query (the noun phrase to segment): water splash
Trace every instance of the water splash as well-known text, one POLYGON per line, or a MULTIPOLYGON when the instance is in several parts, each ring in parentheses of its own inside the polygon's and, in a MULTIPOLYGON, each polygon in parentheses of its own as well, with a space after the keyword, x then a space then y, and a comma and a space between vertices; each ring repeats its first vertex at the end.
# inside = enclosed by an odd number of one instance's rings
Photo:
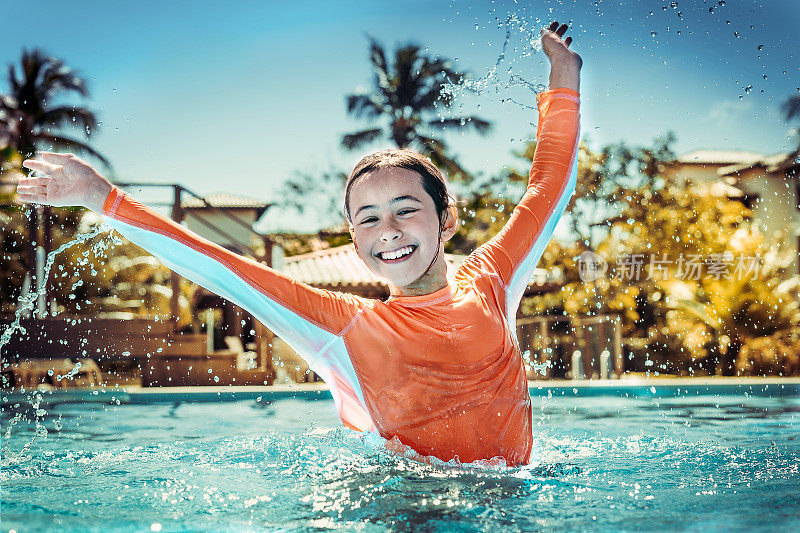
MULTIPOLYGON (((540 406, 555 422, 537 432, 531 464, 518 468, 485 464, 425 463, 391 452, 382 438, 341 428, 332 401, 275 400, 267 407, 256 402, 106 406, 60 405, 55 410, 64 417, 64 431, 56 438, 40 440, 35 454, 28 454, 11 464, 4 459, 0 482, 16 516, 26 519, 24 531, 48 529, 55 516, 71 529, 86 529, 89 518, 95 527, 138 532, 160 523, 164 530, 267 530, 338 526, 348 529, 444 529, 455 523, 472 530, 523 529, 575 529, 588 522, 603 530, 618 530, 646 513, 677 530, 685 529, 687 511, 709 529, 730 529, 710 522, 720 515, 741 517, 744 531, 753 505, 765 510, 781 525, 799 509, 792 499, 799 477, 794 424, 799 401, 795 397, 763 398, 736 396, 662 398, 660 407, 650 400, 604 397, 554 399, 540 406)), ((37 430, 32 418, 20 425, 31 434, 37 430)), ((48 428, 57 418, 51 412, 39 422, 48 428)), ((21 444, 19 437, 8 445, 16 452, 21 444)), ((3 427, 15 414, 4 411, 3 427)))
MULTIPOLYGON (((514 73, 514 62, 533 56, 541 51, 539 32, 541 22, 538 18, 532 21, 519 14, 511 13, 502 21, 498 21, 498 29, 504 30, 505 36, 501 50, 494 65, 486 70, 485 74, 476 79, 467 78, 457 81, 449 79, 443 86, 441 94, 454 100, 462 102, 470 96, 486 96, 497 95, 495 101, 512 104, 526 110, 536 110, 536 105, 523 103, 510 96, 502 95, 515 87, 524 87, 537 94, 547 89, 546 84, 530 81, 521 75, 514 73), (522 37, 522 43, 514 45, 511 41, 516 37, 522 37), (515 60, 509 62, 506 55, 511 51, 515 60)), ((444 116, 440 114, 440 119, 444 121, 444 116)))
MULTIPOLYGON (((97 236, 108 232, 112 228, 103 222, 96 230, 79 235, 48 254, 43 271, 43 281, 38 283, 39 288, 20 296, 17 303, 14 320, 2 332, 0 336, 0 352, 11 339, 15 332, 26 333, 25 328, 20 325, 22 317, 33 311, 38 299, 46 293, 46 282, 49 277, 57 255, 74 246, 85 243, 97 236)), ((13 453, 9 450, 8 444, 15 428, 26 419, 20 411, 9 421, 4 434, 3 461, 12 464, 21 461, 28 456, 29 451, 38 438, 46 438, 49 430, 41 423, 47 412, 42 407, 42 393, 33 389, 29 394, 29 403, 35 425, 35 430, 32 438, 24 444, 19 452, 13 453)), ((58 375, 56 380, 73 379, 78 373, 82 363, 77 362, 72 370, 63 375, 58 375)), ((7 369, 11 364, 3 362, 3 370, 7 369)), ((56 426, 57 432, 61 428, 56 426)))
POLYGON ((39 288, 31 291, 26 295, 21 295, 17 303, 17 307, 14 321, 8 326, 4 330, 0 336, 0 351, 9 341, 15 332, 18 331, 25 333, 24 329, 20 324, 22 316, 33 311, 35 304, 39 297, 45 294, 46 290, 46 281, 49 277, 56 256, 65 250, 79 244, 81 244, 101 234, 108 232, 112 228, 103 222, 95 231, 77 236, 71 241, 62 245, 57 249, 48 254, 43 272, 44 282, 39 283, 39 288))

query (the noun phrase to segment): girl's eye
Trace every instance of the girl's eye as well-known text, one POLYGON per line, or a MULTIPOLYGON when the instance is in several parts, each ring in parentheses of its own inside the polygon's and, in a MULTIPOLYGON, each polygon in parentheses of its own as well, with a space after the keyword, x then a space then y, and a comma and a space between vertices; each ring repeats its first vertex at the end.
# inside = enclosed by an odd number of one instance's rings
MULTIPOLYGON (((413 213, 419 210, 418 209, 410 208, 409 208, 408 209, 404 209, 398 212, 399 215, 404 215, 413 213)), ((367 224, 372 223, 378 220, 376 217, 368 217, 360 222, 360 224, 367 224)))

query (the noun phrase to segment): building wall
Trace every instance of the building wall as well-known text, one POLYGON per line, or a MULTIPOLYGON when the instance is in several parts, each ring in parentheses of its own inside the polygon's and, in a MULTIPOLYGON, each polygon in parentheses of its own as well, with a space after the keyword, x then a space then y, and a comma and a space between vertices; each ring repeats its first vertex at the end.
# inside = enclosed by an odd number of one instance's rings
POLYGON ((726 164, 676 164, 668 167, 664 172, 668 176, 676 176, 690 179, 696 182, 700 182, 713 181, 719 179, 718 169, 728 165, 726 164))
POLYGON ((754 206, 755 216, 761 230, 770 238, 782 230, 789 230, 791 236, 800 226, 800 212, 797 208, 797 192, 793 184, 786 175, 767 175, 764 170, 752 169, 743 173, 739 178, 740 188, 747 193, 755 193, 759 195, 759 199, 754 206))
MULTIPOLYGON (((778 174, 770 174, 762 167, 754 167, 736 175, 738 187, 746 194, 756 194, 760 198, 754 205, 754 220, 769 242, 773 242, 778 232, 787 231, 789 243, 800 253, 800 211, 797 207, 799 199, 797 189, 793 180, 784 173, 778 174)), ((723 179, 718 175, 718 169, 728 165, 714 164, 680 164, 669 168, 666 173, 670 175, 688 178, 696 182, 704 182, 723 179)), ((797 254, 789 271, 796 274, 800 269, 797 254)))
MULTIPOLYGON (((224 214, 199 210, 187 210, 185 222, 188 229, 207 239, 224 246, 237 245, 228 238, 206 226, 197 219, 198 215, 215 227, 230 235, 243 244, 250 245, 252 233, 245 228, 241 226, 224 214)), ((248 227, 252 227, 255 221, 255 213, 251 211, 243 211, 239 212, 230 210, 227 212, 243 221, 248 227)))

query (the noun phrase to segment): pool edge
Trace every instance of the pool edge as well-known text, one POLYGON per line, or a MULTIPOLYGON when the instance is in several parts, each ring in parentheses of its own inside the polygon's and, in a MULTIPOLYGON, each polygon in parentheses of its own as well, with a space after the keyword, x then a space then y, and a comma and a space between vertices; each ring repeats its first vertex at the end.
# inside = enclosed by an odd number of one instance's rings
MULTIPOLYGON (((332 399, 325 383, 263 386, 151 387, 78 388, 49 390, 1 391, 2 405, 30 402, 36 394, 41 394, 41 401, 48 404, 61 403, 140 404, 188 402, 210 402, 251 400, 264 401, 290 398, 310 400, 315 399, 332 399)), ((529 394, 533 397, 551 396, 568 397, 614 396, 619 397, 667 397, 721 395, 800 396, 800 378, 715 378, 641 379, 604 380, 532 381, 528 382, 529 394)))

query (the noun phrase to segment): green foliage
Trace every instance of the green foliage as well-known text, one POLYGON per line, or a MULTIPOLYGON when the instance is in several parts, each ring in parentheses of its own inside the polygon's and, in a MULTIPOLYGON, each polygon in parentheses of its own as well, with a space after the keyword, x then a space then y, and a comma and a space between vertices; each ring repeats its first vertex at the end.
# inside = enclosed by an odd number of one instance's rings
MULTIPOLYGON (((169 286, 170 271, 142 249, 126 240, 118 237, 113 239, 105 232, 89 240, 69 247, 55 256, 48 280, 60 313, 69 315, 104 316, 144 316, 169 318, 171 290, 169 286)), ((0 306, 9 311, 15 310, 26 274, 32 268, 28 263, 28 220, 21 205, 5 206, 0 216, 0 306)), ((73 240, 78 234, 94 231, 92 220, 98 222, 98 216, 81 208, 53 208, 53 250, 73 240)), ((182 279, 180 299, 181 325, 191 324, 192 314, 190 305, 195 286, 182 279)))
POLYGON ((56 104, 59 98, 75 93, 83 97, 89 96, 86 81, 61 60, 48 55, 42 49, 22 50, 19 73, 15 65, 9 65, 7 79, 8 93, 0 95, 0 139, 26 157, 32 157, 42 146, 88 153, 108 166, 108 161, 98 152, 86 143, 58 132, 66 127, 77 128, 88 138, 96 128, 98 123, 94 112, 84 107, 56 104))
MULTIPOLYGON (((669 140, 652 148, 605 147, 600 154, 586 154, 584 161, 593 161, 601 181, 597 187, 604 192, 598 201, 611 209, 599 225, 604 231, 602 236, 595 235, 595 251, 609 263, 609 273, 592 283, 577 279, 577 257, 587 249, 588 239, 566 247, 551 243, 538 266, 549 269, 558 268, 567 274, 567 282, 560 292, 523 301, 524 313, 564 313, 574 316, 614 313, 623 317, 623 334, 636 358, 654 360, 653 370, 684 373, 734 374, 766 368, 765 363, 754 363, 752 346, 772 342, 776 354, 793 343, 785 340, 800 330, 800 314, 798 308, 800 277, 791 277, 788 268, 794 252, 786 241, 768 244, 752 222, 752 213, 742 202, 707 184, 696 184, 668 172, 669 140), (687 276, 687 260, 693 257, 699 258, 698 276, 687 276), (630 258, 643 258, 641 274, 635 277, 630 258), (651 258, 665 261, 660 269, 650 270, 651 258), (615 168, 607 169, 609 160, 619 161, 615 168), (709 274, 709 268, 720 268, 720 275, 709 274), (760 258, 757 266, 749 258, 760 258)), ((583 216, 573 207, 572 216, 583 216)))
POLYGON ((349 150, 359 149, 380 138, 388 138, 399 148, 412 148, 429 157, 435 165, 444 170, 452 181, 467 183, 472 180, 472 175, 450 154, 447 145, 437 133, 445 131, 463 131, 472 129, 481 134, 488 133, 491 123, 475 116, 445 118, 437 112, 437 104, 449 110, 454 98, 446 89, 447 84, 459 84, 467 75, 455 70, 451 61, 440 57, 433 58, 421 52, 420 46, 411 44, 400 47, 396 50, 391 63, 387 60, 384 47, 370 36, 370 61, 374 76, 372 91, 346 95, 347 112, 356 118, 365 118, 373 123, 372 127, 342 136, 342 146, 349 150), (374 127, 377 122, 386 122, 386 127, 374 127))

